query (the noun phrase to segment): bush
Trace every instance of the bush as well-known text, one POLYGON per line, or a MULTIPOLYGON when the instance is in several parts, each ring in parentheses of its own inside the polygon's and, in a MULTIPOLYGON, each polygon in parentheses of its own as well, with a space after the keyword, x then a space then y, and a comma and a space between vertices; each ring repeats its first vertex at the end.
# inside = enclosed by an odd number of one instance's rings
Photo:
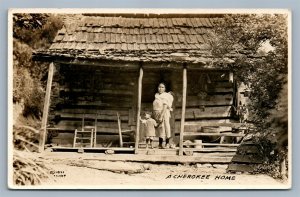
POLYGON ((13 180, 14 184, 19 185, 36 185, 41 183, 42 179, 49 178, 49 169, 45 166, 45 162, 43 159, 35 157, 32 153, 38 150, 38 145, 39 131, 32 127, 28 126, 13 126, 13 142, 14 146, 13 163, 13 180))
MULTIPOLYGON (((288 150, 281 148, 278 147, 278 140, 279 140, 272 129, 267 130, 269 131, 260 132, 256 133, 259 135, 254 135, 253 139, 252 137, 253 142, 259 146, 259 151, 258 156, 263 159, 262 164, 258 164, 254 166, 254 174, 267 174, 272 177, 277 179, 286 178, 281 176, 281 163, 284 159, 286 162, 289 160, 285 160, 287 156, 288 150)), ((288 166, 287 164, 285 165, 288 166)))
MULTIPOLYGON (((14 14, 13 19, 14 20, 13 33, 13 102, 19 102, 24 103, 23 115, 40 118, 43 104, 45 89, 45 82, 48 66, 48 64, 44 63, 32 62, 32 51, 38 48, 49 47, 56 33, 62 26, 62 21, 56 16, 44 14, 14 14)), ((35 158, 32 152, 38 151, 39 131, 33 128, 35 127, 40 128, 39 122, 35 119, 33 127, 27 126, 20 126, 14 125, 13 130, 13 143, 14 147, 13 164, 13 180, 15 185, 33 185, 40 184, 43 178, 49 178, 48 170, 45 165, 45 161, 40 158, 35 158)), ((23 118, 26 125, 30 125, 28 120, 31 119, 22 117, 18 119, 20 123, 23 118)))
POLYGON ((41 113, 42 108, 41 104, 43 99, 43 91, 40 91, 40 84, 41 84, 39 79, 41 75, 41 69, 35 65, 35 63, 31 61, 32 52, 32 48, 27 45, 28 44, 23 43, 18 40, 14 39, 13 44, 13 102, 18 102, 24 103, 24 109, 26 109, 26 115, 31 115, 39 118, 41 113), (28 112, 31 110, 32 108, 32 112, 28 112))
POLYGON ((14 14, 14 27, 13 34, 14 38, 20 40, 30 46, 31 48, 36 49, 41 48, 45 48, 49 47, 52 41, 56 35, 57 31, 63 27, 63 23, 60 17, 55 15, 43 14, 14 14))
POLYGON ((41 184, 42 180, 42 179, 49 178, 49 172, 48 174, 49 169, 45 166, 43 161, 38 161, 38 159, 34 158, 32 158, 33 154, 25 154, 24 152, 14 151, 13 160, 13 169, 14 167, 13 174, 13 183, 16 185, 34 185, 41 184))
POLYGON ((44 14, 14 14, 13 19, 14 23, 13 30, 13 37, 14 35, 13 45, 13 102, 24 102, 24 110, 23 114, 26 116, 33 116, 37 118, 41 117, 45 92, 45 87, 46 83, 45 81, 48 67, 47 63, 36 62, 32 61, 32 53, 34 49, 41 48, 45 48, 49 47, 58 30, 62 27, 63 23, 59 16, 44 14))

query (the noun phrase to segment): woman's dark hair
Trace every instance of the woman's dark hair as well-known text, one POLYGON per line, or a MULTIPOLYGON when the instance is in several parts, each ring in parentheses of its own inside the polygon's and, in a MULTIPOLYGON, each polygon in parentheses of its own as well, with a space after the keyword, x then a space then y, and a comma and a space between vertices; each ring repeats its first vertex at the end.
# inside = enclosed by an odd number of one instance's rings
POLYGON ((166 83, 164 82, 159 82, 157 86, 160 86, 158 85, 163 84, 166 88, 166 83))
POLYGON ((164 85, 167 92, 167 86, 165 82, 159 82, 157 86, 158 88, 160 84, 164 85))

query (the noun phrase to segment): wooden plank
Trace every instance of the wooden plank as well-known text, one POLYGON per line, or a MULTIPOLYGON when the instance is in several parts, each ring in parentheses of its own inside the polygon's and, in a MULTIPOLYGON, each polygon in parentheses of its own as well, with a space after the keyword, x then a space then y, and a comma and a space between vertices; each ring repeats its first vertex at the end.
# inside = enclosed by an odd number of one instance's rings
MULTIPOLYGON (((201 126, 202 123, 205 124, 207 123, 208 127, 210 125, 212 125, 212 128, 214 125, 218 125, 218 123, 231 123, 233 120, 226 118, 221 118, 219 119, 208 119, 192 120, 186 120, 185 123, 186 128, 189 128, 194 127, 198 129, 196 130, 201 130, 201 126), (191 125, 188 124, 191 123, 191 125), (198 126, 199 124, 200 126, 198 126)), ((177 131, 180 131, 180 120, 176 120, 175 123, 175 127, 177 131)))
MULTIPOLYGON (((101 113, 103 114, 88 114, 84 113, 81 114, 63 113, 56 113, 56 117, 58 118, 58 116, 60 120, 69 119, 81 119, 83 115, 84 114, 86 119, 93 119, 97 118, 99 120, 116 120, 116 115, 107 114, 101 113)), ((129 118, 128 114, 121 116, 121 120, 124 122, 129 120, 129 118)), ((118 111, 111 110, 114 111, 112 112, 119 113, 118 111)))
POLYGON ((233 83, 234 78, 233 73, 234 72, 230 72, 229 75, 229 82, 232 83, 233 83))
POLYGON ((136 134, 135 138, 136 136, 135 145, 135 153, 138 153, 138 148, 139 140, 140 121, 139 122, 141 111, 141 105, 142 89, 143 72, 142 64, 141 66, 140 64, 140 70, 138 82, 138 94, 137 105, 137 109, 136 126, 136 134))
POLYGON ((239 137, 244 137, 245 135, 246 134, 232 133, 227 132, 225 133, 208 133, 192 132, 186 132, 185 131, 184 136, 224 136, 239 137))
MULTIPOLYGON (((195 132, 212 133, 216 133, 227 132, 231 132, 233 131, 232 127, 220 126, 222 127, 214 126, 202 126, 204 127, 197 125, 185 125, 185 131, 191 132, 195 132)), ((175 124, 175 128, 177 131, 180 125, 177 121, 175 124)))
POLYGON ((128 115, 128 110, 118 109, 108 109, 110 110, 104 109, 86 109, 82 108, 82 109, 79 108, 69 109, 66 108, 55 112, 56 115, 67 114, 75 114, 98 115, 106 115, 115 116, 117 111, 119 113, 121 117, 124 116, 128 115))
POLYGON ((178 149, 139 149, 139 153, 138 151, 139 154, 152 155, 178 155, 178 149))
POLYGON ((59 107, 60 109, 65 108, 75 108, 79 109, 80 108, 95 109, 112 108, 117 108, 122 109, 120 108, 127 109, 129 108, 133 105, 130 103, 109 103, 93 102, 83 101, 80 101, 72 103, 67 103, 59 104, 59 107))
MULTIPOLYGON (((112 128, 117 130, 118 129, 118 125, 117 123, 116 116, 114 120, 115 121, 102 121, 100 122, 98 118, 97 125, 98 127, 107 128, 112 128)), ((54 126, 58 127, 65 126, 70 126, 77 127, 82 125, 82 122, 79 120, 63 120, 59 122, 54 126)), ((85 126, 90 125, 88 126, 93 126, 94 124, 95 119, 85 119, 85 126)), ((122 129, 124 128, 128 129, 129 128, 128 124, 123 124, 122 127, 123 125, 122 129)))
POLYGON ((68 88, 64 87, 66 88, 61 88, 61 91, 64 91, 64 94, 67 95, 77 94, 84 95, 103 95, 101 94, 108 95, 121 95, 132 96, 133 94, 133 92, 132 91, 124 90, 117 90, 111 89, 103 90, 105 89, 100 90, 96 90, 90 91, 88 89, 72 88, 73 89, 68 88))
POLYGON ((231 158, 237 153, 233 152, 194 152, 193 155, 194 156, 210 157, 231 157, 231 158))
POLYGON ((134 107, 132 107, 132 108, 128 110, 128 124, 129 126, 134 125, 135 125, 135 121, 133 120, 135 119, 134 116, 135 118, 134 111, 134 107))
POLYGON ((247 129, 247 127, 250 127, 254 125, 250 124, 240 123, 224 122, 206 122, 192 121, 188 121, 190 122, 185 122, 185 125, 188 126, 192 126, 196 125, 194 126, 205 127, 211 126, 218 127, 231 127, 235 129, 247 129))
MULTIPOLYGON (((229 163, 232 157, 220 157, 216 156, 214 157, 194 156, 189 156, 167 155, 155 155, 133 154, 117 154, 111 155, 95 153, 97 154, 92 153, 83 155, 79 155, 76 153, 70 153, 68 156, 75 159, 80 157, 80 159, 86 161, 90 160, 101 161, 122 161, 144 162, 159 163, 163 162, 172 163, 184 163, 182 164, 189 163, 229 163)), ((110 149, 115 151, 122 151, 126 152, 133 151, 133 149, 129 148, 83 148, 85 152, 91 150, 95 151, 96 150, 106 150, 110 149)), ((57 152, 52 152, 44 155, 45 158, 65 158, 65 154, 57 152)), ((70 147, 71 148, 59 147, 54 147, 54 149, 59 150, 77 150, 78 148, 75 149, 70 147)))
MULTIPOLYGON (((75 129, 79 128, 81 127, 69 126, 61 126, 59 127, 55 127, 47 128, 47 131, 55 131, 59 133, 74 133, 75 129)), ((118 135, 118 129, 110 128, 101 127, 97 127, 97 135, 118 135)), ((127 136, 132 134, 131 132, 122 132, 122 135, 127 135, 127 136)), ((125 130, 127 131, 127 129, 125 130)), ((130 131, 130 128, 129 129, 130 131)))
POLYGON ((46 139, 46 135, 47 131, 46 129, 47 125, 48 117, 50 103, 50 99, 52 83, 53 78, 55 70, 55 66, 53 62, 49 65, 47 84, 46 91, 46 93, 44 103, 43 114, 42 119, 40 136, 39 143, 39 152, 43 152, 44 150, 45 143, 46 139))
MULTIPOLYGON (((85 150, 106 150, 121 151, 127 152, 128 151, 132 151, 134 150, 133 148, 121 147, 123 148, 119 147, 91 147, 93 148, 89 147, 80 147, 81 148, 85 150)), ((53 147, 52 148, 52 149, 59 150, 77 150, 79 147, 75 148, 77 147, 72 148, 74 147, 67 147, 55 146, 53 147)))
POLYGON ((179 151, 179 155, 183 155, 183 144, 184 128, 185 121, 186 105, 187 88, 187 69, 185 65, 184 64, 183 73, 183 84, 182 95, 183 95, 182 99, 182 103, 181 118, 180 132, 180 136, 179 147, 180 147, 179 151))
MULTIPOLYGON (((231 116, 231 106, 219 106, 215 107, 210 107, 192 108, 187 108, 185 111, 185 119, 192 120, 194 120, 206 118, 230 118, 231 116)), ((182 114, 181 110, 177 110, 175 113, 175 119, 178 120, 180 119, 182 114)))
POLYGON ((132 97, 130 96, 129 96, 125 99, 122 98, 118 99, 118 97, 123 97, 125 96, 109 95, 104 95, 106 96, 100 95, 101 94, 96 95, 92 93, 91 94, 81 95, 78 92, 77 94, 63 95, 61 94, 60 96, 56 95, 54 96, 53 94, 52 98, 54 98, 58 100, 57 104, 58 103, 66 104, 72 104, 85 105, 89 104, 90 105, 113 104, 123 104, 125 105, 131 102, 132 97))
POLYGON ((212 147, 208 148, 184 148, 184 150, 198 152, 236 152, 237 150, 237 149, 233 147, 234 148, 222 147, 212 147))
POLYGON ((119 138, 120 147, 123 147, 122 130, 121 129, 121 121, 119 113, 117 113, 118 126, 119 138))
POLYGON ((198 143, 188 142, 184 142, 184 145, 187 146, 194 146, 198 145, 207 146, 215 146, 230 147, 237 147, 241 144, 227 144, 211 143, 198 143))
MULTIPOLYGON (((198 96, 187 96, 187 107, 193 107, 198 106, 196 107, 203 106, 214 106, 223 105, 221 106, 228 105, 232 105, 233 103, 233 96, 230 94, 226 94, 224 95, 209 95, 205 98, 202 98, 198 96)), ((178 100, 179 101, 174 104, 179 107, 180 106, 181 106, 180 100, 181 102, 181 97, 179 97, 178 100)))

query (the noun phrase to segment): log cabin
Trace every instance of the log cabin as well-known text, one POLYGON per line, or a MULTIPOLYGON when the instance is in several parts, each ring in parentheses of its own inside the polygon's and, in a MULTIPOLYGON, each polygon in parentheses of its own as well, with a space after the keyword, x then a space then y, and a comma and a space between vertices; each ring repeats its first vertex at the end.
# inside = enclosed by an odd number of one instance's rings
MULTIPOLYGON (((144 111, 151 110, 158 83, 164 81, 167 85, 167 90, 174 93, 173 111, 171 115, 171 126, 173 142, 176 146, 174 155, 194 155, 198 152, 230 153, 235 151, 238 144, 237 139, 244 136, 245 127, 237 121, 235 110, 239 102, 239 88, 235 82, 234 73, 214 64, 218 58, 212 55, 210 44, 210 40, 214 38, 212 33, 215 22, 222 19, 222 15, 217 14, 84 14, 78 17, 70 16, 64 26, 58 33, 49 49, 45 49, 34 52, 33 56, 36 61, 45 61, 49 62, 48 78, 42 122, 42 131, 40 141, 40 152, 47 147, 57 150, 77 150, 81 148, 85 150, 109 150, 138 153, 145 153, 143 143, 143 127, 138 119, 144 111)), ((233 64, 236 53, 224 58, 224 64, 233 64)))

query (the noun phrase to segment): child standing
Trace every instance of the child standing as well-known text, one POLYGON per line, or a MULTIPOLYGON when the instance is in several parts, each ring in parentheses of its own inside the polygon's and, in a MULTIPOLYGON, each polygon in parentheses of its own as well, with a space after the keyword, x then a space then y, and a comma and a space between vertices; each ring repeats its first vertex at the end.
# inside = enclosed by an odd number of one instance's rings
POLYGON ((157 125, 156 121, 155 120, 151 118, 151 113, 149 112, 145 112, 145 119, 140 119, 141 121, 144 125, 146 141, 146 148, 150 147, 148 146, 150 145, 151 150, 153 147, 153 143, 152 145, 153 139, 156 135, 155 134, 155 128, 157 125))

